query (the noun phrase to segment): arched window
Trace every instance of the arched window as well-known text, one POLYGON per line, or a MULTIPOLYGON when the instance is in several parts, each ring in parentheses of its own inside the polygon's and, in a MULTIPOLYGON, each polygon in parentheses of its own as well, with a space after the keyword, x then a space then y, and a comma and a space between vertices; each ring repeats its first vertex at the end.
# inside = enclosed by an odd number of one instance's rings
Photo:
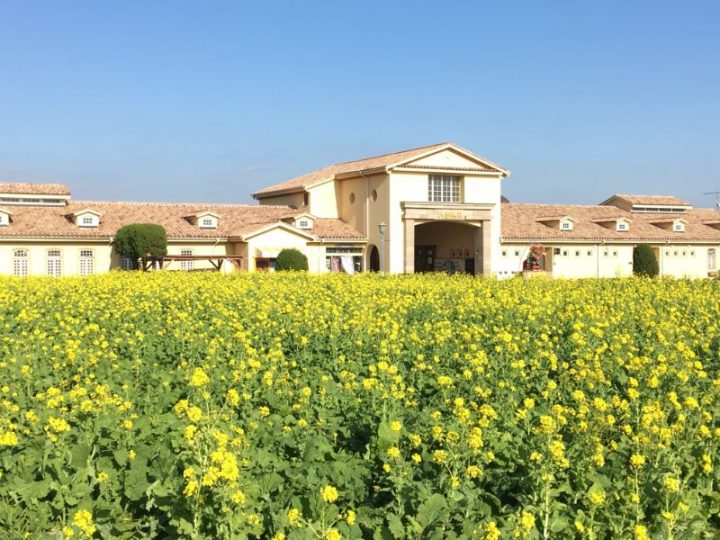
POLYGON ((368 269, 373 272, 380 272, 380 260, 378 248, 376 246, 372 245, 369 252, 369 256, 368 269))
POLYGON ((51 249, 47 251, 47 275, 55 277, 60 277, 62 274, 62 259, 61 250, 57 249, 51 249))
POLYGON ((94 274, 94 254, 93 250, 87 249, 83 249, 85 250, 80 250, 79 273, 81 276, 85 276, 89 275, 94 274))
POLYGON ((13 252, 13 274, 16 276, 26 277, 29 273, 29 253, 28 249, 15 249, 13 252))

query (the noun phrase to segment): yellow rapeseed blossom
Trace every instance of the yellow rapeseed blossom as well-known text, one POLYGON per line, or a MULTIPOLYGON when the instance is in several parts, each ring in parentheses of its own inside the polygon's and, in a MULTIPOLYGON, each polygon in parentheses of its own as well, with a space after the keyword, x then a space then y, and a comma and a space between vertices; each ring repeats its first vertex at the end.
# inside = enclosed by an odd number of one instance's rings
POLYGON ((327 503, 333 503, 337 500, 339 495, 337 490, 334 486, 326 485, 320 491, 322 499, 327 503))

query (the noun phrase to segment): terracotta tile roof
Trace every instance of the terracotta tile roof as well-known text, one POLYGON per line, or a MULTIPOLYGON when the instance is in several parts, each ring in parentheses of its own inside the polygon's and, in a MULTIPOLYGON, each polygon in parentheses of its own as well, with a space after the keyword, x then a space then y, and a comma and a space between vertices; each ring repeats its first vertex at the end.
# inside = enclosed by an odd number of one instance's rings
POLYGON ((21 183, 10 183, 0 182, 0 194, 29 195, 48 195, 69 196, 70 192, 66 185, 58 184, 21 183))
MULTIPOLYGON (((393 153, 361 159, 332 165, 272 186, 259 190, 252 195, 256 198, 282 192, 298 191, 319 183, 332 180, 338 175, 354 173, 393 166, 404 161, 409 160, 435 150, 447 147, 451 147, 474 156, 471 152, 449 142, 441 143, 393 153)), ((505 170, 482 157, 475 156, 488 165, 471 170, 491 171, 505 170), (498 167, 497 170, 491 167, 498 167)))
POLYGON ((694 209, 676 213, 662 215, 624 212, 613 206, 591 205, 551 205, 512 203, 503 203, 501 207, 501 233, 503 241, 598 241, 596 240, 637 242, 644 241, 670 242, 708 241, 720 243, 720 231, 705 222, 718 219, 718 213, 710 209, 694 209), (548 226, 537 220, 550 215, 558 215, 569 216, 576 220, 571 231, 560 231, 557 226, 548 226), (678 233, 659 226, 661 221, 670 221, 681 218, 687 222, 684 233, 678 233), (628 231, 623 232, 603 226, 599 223, 624 218, 632 222, 628 231))
MULTIPOLYGON (((75 201, 63 206, 13 206, 11 225, 0 228, 0 238, 90 238, 105 239, 114 236, 120 227, 134 223, 157 223, 164 227, 169 238, 187 239, 220 238, 236 237, 247 234, 297 214, 297 210, 287 206, 261 205, 144 203, 124 202, 75 201), (84 211, 92 211, 100 214, 100 225, 96 227, 79 227, 74 223, 73 216, 84 211), (202 229, 193 223, 193 217, 207 212, 220 216, 217 229, 202 229)), ((338 219, 316 219, 314 228, 304 233, 323 239, 364 239, 363 235, 346 223, 338 219)))
POLYGON ((272 223, 293 210, 286 206, 252 205, 191 204, 75 201, 63 206, 18 206, 12 208, 12 221, 10 226, 0 228, 0 238, 17 237, 78 238, 107 238, 114 235, 119 228, 125 225, 135 223, 158 223, 166 229, 169 238, 213 238, 233 236, 236 230, 249 224, 272 223), (186 217, 207 211, 221 215, 217 229, 200 229, 186 217), (99 227, 78 227, 73 221, 73 216, 76 212, 88 209, 102 214, 99 227))
POLYGON ((649 206, 653 205, 662 206, 692 206, 690 203, 674 196, 648 195, 614 194, 608 199, 599 204, 603 205, 610 204, 616 201, 625 202, 631 205, 642 205, 649 206))
POLYGON ((348 224, 339 219, 333 219, 317 218, 311 233, 319 238, 326 239, 364 240, 365 236, 348 224))

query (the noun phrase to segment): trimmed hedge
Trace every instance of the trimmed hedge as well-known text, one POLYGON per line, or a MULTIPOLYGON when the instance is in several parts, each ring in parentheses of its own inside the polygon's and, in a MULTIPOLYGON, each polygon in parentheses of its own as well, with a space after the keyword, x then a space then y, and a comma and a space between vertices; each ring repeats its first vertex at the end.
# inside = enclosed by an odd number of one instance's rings
POLYGON ((118 255, 129 258, 132 262, 134 269, 138 269, 141 258, 144 263, 144 270, 152 262, 163 257, 167 254, 167 237, 166 232, 163 226, 156 224, 143 223, 127 225, 119 229, 114 240, 114 249, 118 255))
POLYGON ((278 255, 276 262, 276 270, 281 271, 290 271, 294 270, 299 271, 307 271, 309 267, 307 257, 297 249, 291 248, 289 249, 283 249, 278 255))
POLYGON ((659 273, 659 268, 657 259, 651 246, 647 244, 640 244, 635 246, 633 252, 633 273, 639 276, 656 277, 659 273))

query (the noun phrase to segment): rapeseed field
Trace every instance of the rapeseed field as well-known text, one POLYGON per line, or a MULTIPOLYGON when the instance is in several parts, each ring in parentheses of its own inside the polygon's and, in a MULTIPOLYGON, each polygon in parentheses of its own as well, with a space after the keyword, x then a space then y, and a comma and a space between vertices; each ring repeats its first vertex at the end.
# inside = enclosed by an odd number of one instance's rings
POLYGON ((715 281, 646 280, 498 281, 455 276, 339 276, 179 273, 117 273, 87 278, 0 278, 0 530, 10 538, 381 538, 705 538, 720 535, 719 447, 720 440, 720 285, 715 281))

